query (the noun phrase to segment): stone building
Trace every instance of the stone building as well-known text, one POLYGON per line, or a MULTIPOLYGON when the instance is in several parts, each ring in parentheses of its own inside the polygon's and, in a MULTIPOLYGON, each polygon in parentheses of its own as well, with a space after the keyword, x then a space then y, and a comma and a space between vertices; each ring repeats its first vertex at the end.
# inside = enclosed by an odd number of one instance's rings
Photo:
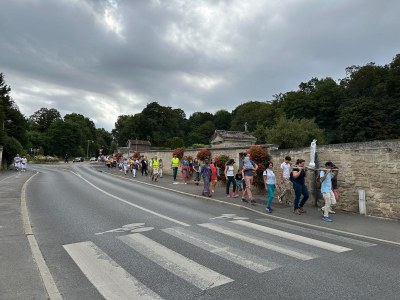
POLYGON ((254 145, 256 141, 256 138, 247 132, 219 130, 215 130, 215 132, 210 141, 212 148, 221 148, 236 147, 240 147, 254 145))

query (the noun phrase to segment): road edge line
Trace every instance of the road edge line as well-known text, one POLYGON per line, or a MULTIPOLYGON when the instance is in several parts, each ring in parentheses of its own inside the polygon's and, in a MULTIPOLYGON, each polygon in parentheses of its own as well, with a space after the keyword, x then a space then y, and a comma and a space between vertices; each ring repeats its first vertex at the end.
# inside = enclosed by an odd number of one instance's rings
POLYGON ((32 254, 34 260, 36 264, 46 291, 50 299, 63 299, 63 298, 58 289, 47 265, 41 252, 36 239, 33 233, 29 217, 29 214, 26 201, 26 189, 28 184, 31 179, 40 172, 37 172, 29 178, 24 184, 21 190, 21 213, 24 230, 24 232, 28 240, 32 254))
POLYGON ((129 178, 123 177, 110 173, 106 171, 95 169, 96 170, 109 175, 119 178, 146 185, 150 186, 155 187, 177 193, 190 196, 196 198, 215 202, 231 206, 238 207, 239 209, 243 209, 251 211, 269 218, 272 218, 286 221, 301 225, 305 225, 306 226, 325 230, 337 233, 349 235, 355 237, 363 238, 385 243, 392 244, 400 247, 400 242, 398 242, 367 236, 359 234, 321 226, 302 222, 273 215, 258 211, 250 207, 238 204, 226 202, 222 200, 214 199, 210 197, 206 197, 198 195, 180 191, 156 185, 129 178))

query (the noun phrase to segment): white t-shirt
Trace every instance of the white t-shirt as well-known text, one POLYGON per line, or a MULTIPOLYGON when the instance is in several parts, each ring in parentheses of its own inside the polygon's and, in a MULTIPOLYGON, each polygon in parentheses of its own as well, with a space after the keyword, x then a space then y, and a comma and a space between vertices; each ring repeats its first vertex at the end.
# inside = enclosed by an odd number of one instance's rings
POLYGON ((266 176, 266 184, 274 184, 272 185, 276 184, 276 177, 273 171, 269 169, 267 169, 263 172, 263 176, 266 176))
POLYGON ((280 166, 281 169, 283 173, 283 177, 289 179, 290 177, 290 171, 291 165, 285 162, 283 162, 280 166))
POLYGON ((227 166, 227 168, 226 175, 229 176, 234 176, 234 166, 232 165, 231 165, 227 166))

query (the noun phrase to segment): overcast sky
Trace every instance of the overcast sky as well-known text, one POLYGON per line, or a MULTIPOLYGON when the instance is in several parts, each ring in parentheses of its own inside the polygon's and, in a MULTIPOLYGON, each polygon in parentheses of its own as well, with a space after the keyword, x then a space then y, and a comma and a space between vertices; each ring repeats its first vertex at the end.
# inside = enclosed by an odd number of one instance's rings
POLYGON ((345 77, 345 68, 352 65, 364 65, 372 61, 382 65, 390 63, 393 57, 400 52, 400 0, 190 0, 2 0, 0 12, 0 69, 12 91, 11 95, 23 114, 29 116, 42 107, 58 109, 62 115, 75 112, 91 118, 98 128, 112 129, 119 115, 139 113, 149 102, 158 101, 161 105, 184 109, 188 118, 194 111, 213 112, 221 109, 231 111, 240 104, 250 100, 266 101, 272 99, 274 94, 296 90, 299 84, 315 77, 331 77, 337 79, 345 77))

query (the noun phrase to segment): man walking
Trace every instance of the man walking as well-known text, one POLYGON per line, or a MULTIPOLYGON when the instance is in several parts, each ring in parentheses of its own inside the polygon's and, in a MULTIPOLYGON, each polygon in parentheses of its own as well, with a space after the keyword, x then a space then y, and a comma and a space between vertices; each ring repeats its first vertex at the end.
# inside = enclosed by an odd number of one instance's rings
POLYGON ((159 161, 156 155, 152 160, 152 172, 151 177, 152 181, 157 181, 159 173, 159 161))
POLYGON ((329 213, 336 213, 332 210, 331 205, 335 202, 335 198, 334 194, 332 190, 332 176, 333 178, 332 171, 333 163, 329 161, 325 164, 326 171, 322 170, 320 172, 319 177, 320 175, 321 187, 321 192, 323 196, 325 203, 326 204, 322 207, 323 213, 324 215, 322 219, 327 222, 332 222, 332 220, 329 216, 329 213))
POLYGON ((280 166, 281 171, 280 174, 280 181, 281 185, 280 189, 281 189, 280 193, 278 196, 278 202, 281 203, 285 200, 285 203, 290 204, 291 204, 292 198, 292 190, 293 186, 291 181, 290 180, 291 156, 286 156, 284 161, 280 166))
POLYGON ((174 154, 172 159, 171 162, 171 167, 173 171, 173 178, 175 182, 176 180, 179 164, 179 159, 176 154, 174 154))

